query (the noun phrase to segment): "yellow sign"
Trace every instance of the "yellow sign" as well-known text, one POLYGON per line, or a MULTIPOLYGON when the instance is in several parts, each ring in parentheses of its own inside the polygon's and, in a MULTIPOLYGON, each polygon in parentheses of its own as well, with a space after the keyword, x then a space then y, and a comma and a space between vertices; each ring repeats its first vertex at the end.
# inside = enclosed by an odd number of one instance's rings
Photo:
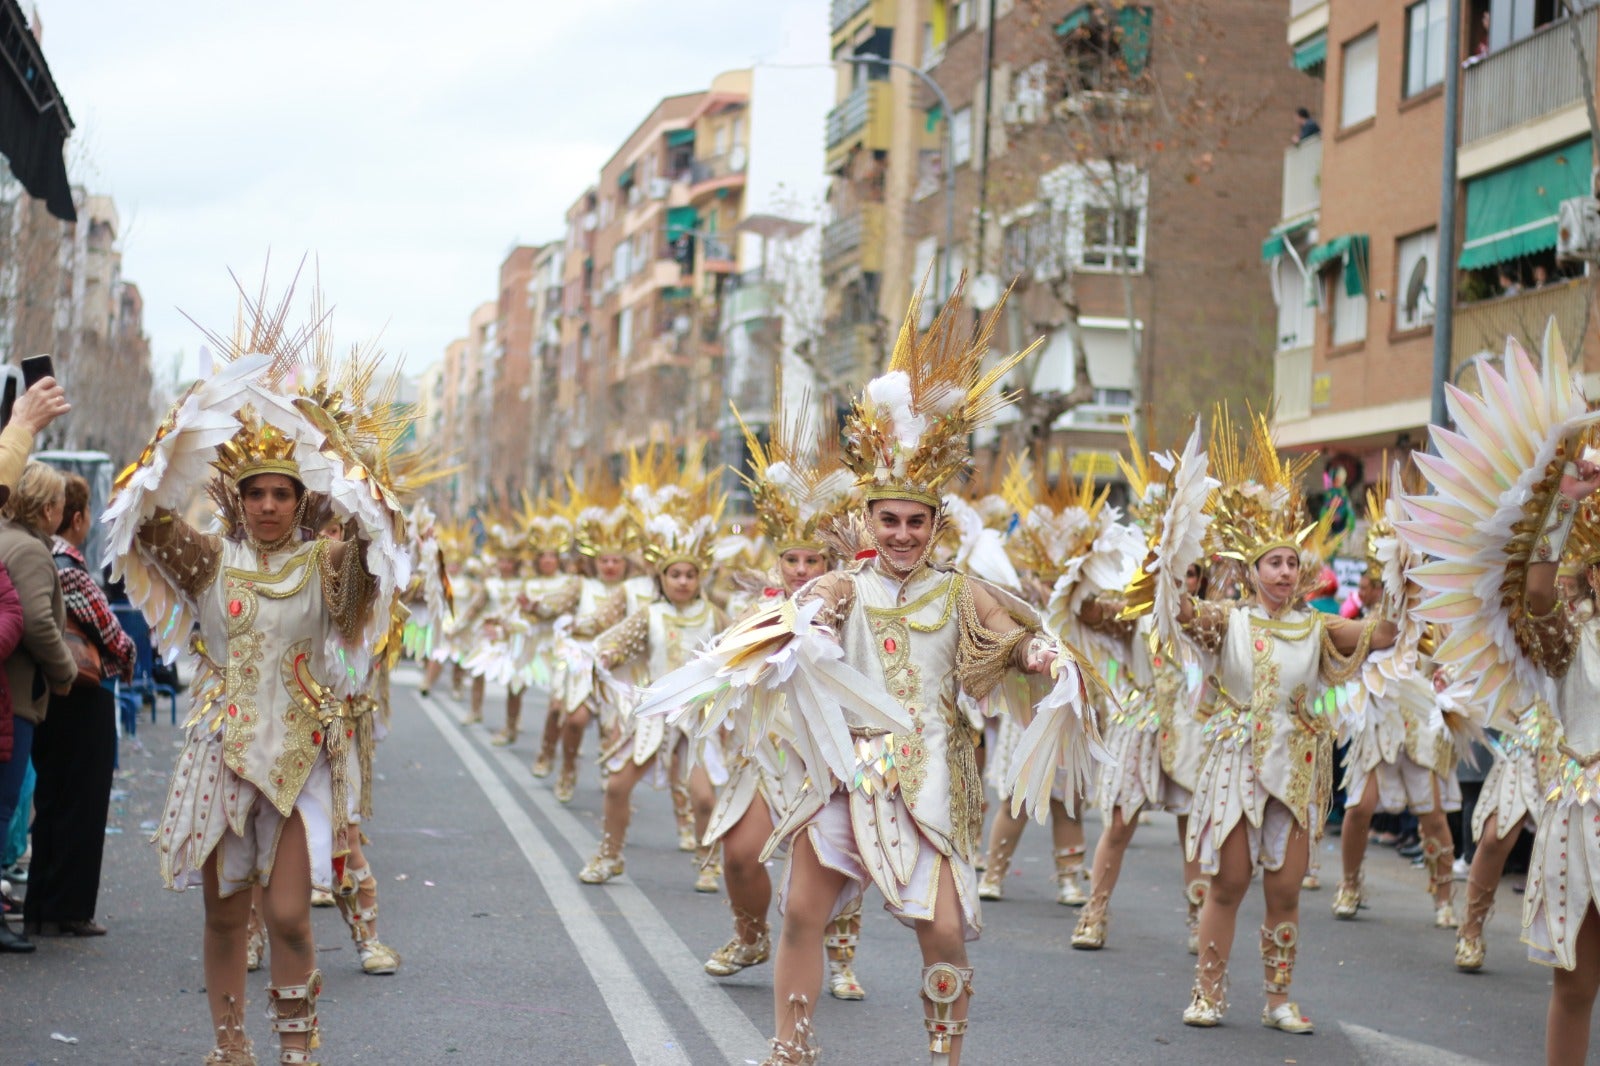
POLYGON ((1115 453, 1102 451, 1086 450, 1076 452, 1071 456, 1070 465, 1072 475, 1076 478, 1082 478, 1086 473, 1095 478, 1111 478, 1117 476, 1119 470, 1115 453))
POLYGON ((1327 372, 1314 375, 1312 382, 1311 401, 1312 407, 1322 407, 1331 404, 1331 374, 1327 372))

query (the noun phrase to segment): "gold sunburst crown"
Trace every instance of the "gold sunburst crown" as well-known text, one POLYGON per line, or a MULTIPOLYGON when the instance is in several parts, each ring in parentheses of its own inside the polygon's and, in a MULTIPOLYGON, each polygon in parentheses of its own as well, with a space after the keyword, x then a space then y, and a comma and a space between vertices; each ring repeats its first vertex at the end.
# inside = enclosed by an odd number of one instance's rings
POLYGON ((738 474, 749 489, 758 526, 778 555, 797 548, 823 552, 828 548, 820 530, 838 513, 851 505, 853 479, 840 460, 837 425, 832 418, 812 410, 805 397, 794 414, 776 410, 765 444, 734 409, 749 451, 748 470, 738 474), (809 414, 818 418, 809 445, 806 441, 809 414))
POLYGON ((301 482, 300 466, 296 457, 297 442, 276 426, 261 419, 253 407, 247 405, 234 414, 240 425, 232 438, 216 447, 217 457, 211 464, 235 490, 243 480, 256 475, 270 473, 283 475, 301 482))
POLYGON ((1221 485, 1212 498, 1215 517, 1212 531, 1221 556, 1252 566, 1274 548, 1292 548, 1300 552, 1319 553, 1315 535, 1321 523, 1306 521, 1302 483, 1314 457, 1309 455, 1285 457, 1277 450, 1266 415, 1247 409, 1242 432, 1223 405, 1214 413, 1210 451, 1212 468, 1221 485))
POLYGON ((630 452, 624 486, 625 505, 638 532, 638 542, 644 562, 660 574, 679 561, 693 564, 704 577, 711 568, 725 496, 716 489, 713 475, 704 468, 703 451, 697 444, 686 449, 680 462, 665 446, 655 445, 630 452))
POLYGON ((970 438, 973 431, 990 421, 1012 398, 998 390, 1003 378, 1040 343, 984 366, 1005 305, 1004 297, 970 336, 963 337, 959 323, 965 316, 962 279, 925 332, 917 328, 923 296, 921 290, 913 297, 885 374, 868 383, 845 422, 844 463, 853 473, 867 500, 897 499, 914 500, 939 510, 943 491, 961 477, 970 466, 970 438))
POLYGON ((516 520, 524 543, 532 558, 547 553, 564 554, 572 548, 574 541, 574 521, 569 513, 570 501, 557 501, 542 495, 537 501, 524 490, 516 520))
POLYGON ((1096 493, 1092 471, 1086 471, 1080 482, 1074 482, 1064 470, 1053 488, 1025 457, 1012 456, 1000 493, 1018 519, 1005 543, 1014 563, 1052 585, 1068 568, 1073 560, 1089 551, 1102 530, 1102 517, 1110 492, 1109 485, 1096 493))
POLYGON ((622 487, 609 465, 602 462, 591 465, 583 473, 581 482, 570 473, 567 480, 568 506, 573 520, 575 545, 582 555, 593 558, 603 555, 628 555, 639 547, 637 526, 622 499, 622 487))

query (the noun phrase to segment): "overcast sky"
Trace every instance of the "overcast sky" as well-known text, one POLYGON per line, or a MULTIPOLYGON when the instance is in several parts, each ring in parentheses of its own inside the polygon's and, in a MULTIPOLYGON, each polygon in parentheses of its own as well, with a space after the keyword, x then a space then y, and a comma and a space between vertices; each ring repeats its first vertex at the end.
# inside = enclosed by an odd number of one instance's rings
MULTIPOLYGON (((414 372, 441 357, 446 343, 464 332, 471 309, 497 292, 497 266, 510 246, 561 237, 564 211, 661 96, 705 88, 715 73, 759 63, 823 62, 827 54, 827 0, 462 0, 449 4, 396 0, 281 0, 253 5, 194 0, 39 0, 44 52, 77 126, 67 154, 75 181, 116 198, 125 278, 138 283, 146 302, 145 326, 159 361, 184 353, 183 374, 190 375, 201 337, 179 310, 225 333, 236 307, 230 267, 253 289, 271 252, 273 279, 283 282, 304 253, 316 258, 340 338, 353 342, 375 335, 414 372)), ((792 135, 822 140, 821 125, 792 135)))

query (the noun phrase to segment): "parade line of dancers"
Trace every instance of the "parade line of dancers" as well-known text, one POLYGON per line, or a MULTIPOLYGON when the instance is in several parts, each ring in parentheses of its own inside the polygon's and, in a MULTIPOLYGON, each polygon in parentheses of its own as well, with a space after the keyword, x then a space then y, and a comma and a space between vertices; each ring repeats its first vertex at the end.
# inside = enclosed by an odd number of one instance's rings
POLYGON ((1538 358, 1511 344, 1502 369, 1483 368, 1481 394, 1450 391, 1452 428, 1366 489, 1363 520, 1342 531, 1308 513, 1303 491, 1310 459, 1279 452, 1263 416, 1220 409, 1175 450, 1131 453, 1124 509, 1089 477, 1073 482, 1060 455, 972 456, 971 437, 1004 408, 1003 382, 1025 353, 993 359, 995 312, 969 333, 959 291, 923 331, 913 304, 884 373, 867 385, 839 427, 810 410, 776 411, 761 433, 746 431, 749 516, 728 517, 722 475, 697 452, 648 447, 511 506, 480 508, 472 523, 436 518, 418 493, 447 463, 408 446, 410 416, 370 351, 337 356, 327 317, 291 326, 289 301, 251 300, 233 337, 211 336, 216 366, 172 407, 137 463, 121 475, 105 520, 115 565, 165 653, 192 656, 191 713, 155 841, 168 887, 203 891, 203 960, 218 1066, 257 1062, 242 1024, 247 970, 266 965, 279 1064, 316 1062, 320 987, 309 917, 313 895, 338 904, 367 974, 396 973, 401 955, 377 938, 378 891, 359 826, 372 815, 372 758, 389 720, 389 671, 404 654, 423 665, 422 695, 449 679, 480 723, 489 689, 507 694, 494 745, 538 729, 533 773, 571 803, 583 758, 601 765, 604 832, 577 878, 597 888, 625 874, 632 792, 642 783, 669 791, 693 888, 728 899, 729 940, 706 948, 709 979, 772 963, 772 1064, 819 1062, 818 996, 864 999, 854 966, 868 890, 917 937, 923 960, 918 993, 933 1061, 959 1063, 974 980, 965 945, 980 936, 980 901, 1003 899, 1007 868, 1031 816, 1051 826, 1059 903, 1078 909, 1070 947, 1097 951, 1117 935, 1112 900, 1125 852, 1144 812, 1174 813, 1184 850, 1171 889, 1188 907, 1181 939, 1196 965, 1184 1023, 1212 1028, 1225 1022, 1237 911, 1259 870, 1263 891, 1261 1024, 1290 1034, 1314 1031, 1293 990, 1301 898, 1340 773, 1349 797, 1333 916, 1356 920, 1365 904, 1365 831, 1375 811, 1415 813, 1436 927, 1455 930, 1454 967, 1478 971, 1499 874, 1522 827, 1538 834, 1521 924, 1532 958, 1553 966, 1547 1060, 1582 1062, 1600 970, 1600 510, 1600 433, 1552 325, 1538 358), (1464 900, 1455 900, 1448 812, 1461 809, 1457 760, 1494 730, 1464 900), (1366 555, 1353 618, 1313 610, 1307 599, 1332 553, 1366 555), (1081 821, 1094 805, 1105 825, 1091 857, 1081 821), (544 721, 522 722, 527 689, 543 693, 544 721))

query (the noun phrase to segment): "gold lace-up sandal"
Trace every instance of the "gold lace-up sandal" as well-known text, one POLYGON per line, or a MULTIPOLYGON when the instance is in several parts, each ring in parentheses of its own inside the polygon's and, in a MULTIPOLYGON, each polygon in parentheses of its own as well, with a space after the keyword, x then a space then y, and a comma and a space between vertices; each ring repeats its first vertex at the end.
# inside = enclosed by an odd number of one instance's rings
MULTIPOLYGON (((1262 958, 1265 970, 1264 993, 1271 995, 1288 995, 1297 951, 1298 927, 1295 923, 1283 922, 1269 928, 1264 926, 1260 929, 1262 958)), ((1313 1032, 1313 1022, 1303 1015, 1295 1002, 1289 1001, 1274 1007, 1264 1004, 1261 1023, 1266 1027, 1293 1034, 1309 1034, 1313 1032)))
POLYGON ((378 911, 377 897, 378 885, 369 865, 354 869, 348 867, 336 900, 341 914, 350 930, 364 974, 389 975, 396 973, 401 963, 401 958, 398 952, 379 941, 376 926, 378 911), (360 899, 362 893, 369 894, 371 901, 370 906, 363 906, 360 899))
POLYGON ((1072 947, 1079 950, 1100 950, 1105 946, 1109 917, 1109 895, 1097 892, 1090 896, 1089 902, 1081 911, 1070 942, 1072 947))
POLYGON ((720 878, 722 871, 722 865, 720 861, 720 852, 716 846, 698 848, 695 855, 696 877, 693 887, 695 892, 707 894, 717 893, 720 888, 720 878))
POLYGON ((786 1041, 775 1036, 771 1040, 768 1056, 760 1066, 810 1066, 820 1061, 820 1048, 813 1041, 814 1031, 810 1019, 809 1002, 805 996, 793 993, 789 999, 793 1032, 791 1038, 786 1041))
POLYGON ((1227 1010, 1227 963, 1213 943, 1208 943, 1200 952, 1197 962, 1195 980, 1191 990, 1191 1002, 1183 1012, 1182 1021, 1189 1026, 1206 1028, 1219 1026, 1227 1010))
POLYGON ((1492 917, 1497 886, 1484 887, 1475 883, 1469 878, 1466 889, 1466 915, 1459 928, 1456 942, 1454 962, 1457 969, 1464 972, 1476 972, 1482 969, 1486 960, 1486 948, 1483 934, 1488 920, 1492 917), (1467 934, 1468 928, 1476 928, 1476 934, 1467 934))
POLYGON ((579 880, 586 884, 602 884, 622 875, 625 867, 620 845, 615 845, 608 834, 603 836, 597 852, 579 872, 579 880))
POLYGON ((1421 840, 1423 862, 1429 878, 1428 891, 1435 904, 1434 927, 1442 929, 1456 929, 1459 923, 1454 907, 1453 855, 1450 846, 1444 842, 1432 837, 1421 840), (1444 900, 1439 899, 1440 890, 1444 890, 1444 900))
POLYGON ((1055 855, 1058 887, 1057 903, 1065 906, 1082 907, 1088 902, 1088 894, 1084 891, 1083 884, 1086 874, 1083 861, 1086 848, 1082 845, 1060 849, 1055 855))
POLYGON ((269 986, 267 990, 271 1009, 271 1027, 280 1039, 279 1063, 283 1066, 321 1066, 310 1054, 320 1046, 320 1034, 316 1005, 322 986, 321 970, 313 970, 305 984, 297 986, 269 986), (285 1034, 305 1034, 306 1040, 303 1048, 281 1046, 285 1034))
POLYGON ((705 972, 714 977, 728 977, 745 968, 767 962, 771 955, 771 943, 769 926, 766 921, 733 907, 735 919, 735 933, 728 943, 714 952, 704 965, 705 972), (753 940, 746 940, 743 936, 754 936, 753 940))
POLYGON ((252 1044, 244 1030, 242 1012, 237 1000, 229 995, 226 999, 227 1008, 222 1021, 216 1028, 218 1044, 203 1058, 203 1066, 258 1066, 252 1044))
POLYGON ((1362 870, 1358 869, 1353 876, 1341 879, 1335 891, 1331 906, 1332 916, 1340 920, 1352 920, 1356 918, 1362 905, 1364 877, 1362 870))
POLYGON ((828 934, 824 937, 828 966, 828 991, 836 999, 847 1001, 859 1001, 865 999, 865 991, 853 970, 853 961, 858 947, 861 918, 860 900, 853 902, 838 916, 830 922, 828 934))
POLYGON ((1018 841, 1016 836, 993 839, 978 887, 979 900, 998 901, 1004 899, 1005 881, 1018 841))

